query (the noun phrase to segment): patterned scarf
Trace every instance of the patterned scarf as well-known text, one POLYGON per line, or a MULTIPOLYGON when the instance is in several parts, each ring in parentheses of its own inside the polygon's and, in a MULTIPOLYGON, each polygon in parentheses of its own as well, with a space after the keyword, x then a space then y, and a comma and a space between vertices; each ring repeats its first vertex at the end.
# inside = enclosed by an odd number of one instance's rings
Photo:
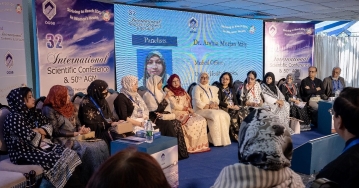
POLYGON ((244 119, 240 127, 239 134, 239 151, 238 155, 240 163, 251 164, 259 168, 267 170, 278 170, 291 165, 290 161, 292 157, 293 146, 290 134, 285 128, 285 127, 278 122, 278 117, 271 112, 264 109, 255 109, 244 119))
POLYGON ((168 89, 172 91, 173 92, 175 96, 182 96, 186 95, 186 91, 180 86, 177 88, 176 88, 172 86, 172 80, 173 82, 174 78, 178 78, 180 82, 180 79, 178 75, 176 74, 172 74, 174 75, 171 75, 169 79, 167 81, 167 85, 168 89))
POLYGON ((44 105, 50 106, 55 110, 65 117, 68 118, 69 118, 73 116, 75 111, 74 109, 74 105, 70 102, 67 101, 68 91, 68 89, 64 86, 59 85, 55 85, 50 89, 49 93, 46 98, 44 102, 44 105))
POLYGON ((9 104, 10 110, 11 112, 18 113, 22 115, 27 119, 31 117, 33 115, 33 111, 35 110, 30 110, 26 105, 24 100, 26 97, 27 93, 24 92, 28 91, 31 92, 31 89, 26 87, 22 87, 11 90, 10 92, 7 96, 8 106, 9 104))
POLYGON ((265 84, 271 91, 277 95, 278 94, 277 91, 275 84, 275 77, 273 73, 272 72, 268 72, 268 74, 267 72, 263 79, 263 84, 265 84), (267 77, 271 77, 272 78, 272 82, 269 84, 266 83, 266 81, 267 77))
POLYGON ((126 76, 124 76, 121 80, 121 84, 122 88, 120 90, 121 93, 124 93, 128 98, 128 95, 132 97, 134 100, 137 97, 138 93, 132 89, 134 85, 138 82, 138 78, 134 76, 130 75, 126 76))

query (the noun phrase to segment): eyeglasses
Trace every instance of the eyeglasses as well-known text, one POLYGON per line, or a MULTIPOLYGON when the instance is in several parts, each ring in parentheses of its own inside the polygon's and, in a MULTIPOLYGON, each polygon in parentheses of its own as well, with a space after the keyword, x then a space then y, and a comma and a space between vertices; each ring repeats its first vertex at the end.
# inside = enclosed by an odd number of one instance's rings
POLYGON ((315 73, 317 71, 309 71, 309 73, 315 73))
POLYGON ((255 78, 247 77, 247 79, 251 80, 255 80, 255 78))
POLYGON ((288 80, 292 80, 294 79, 290 77, 289 79, 288 77, 288 80))
POLYGON ((200 78, 204 80, 209 79, 209 77, 202 77, 200 78))
POLYGON ((333 108, 331 108, 327 111, 332 115, 336 114, 335 113, 333 108))

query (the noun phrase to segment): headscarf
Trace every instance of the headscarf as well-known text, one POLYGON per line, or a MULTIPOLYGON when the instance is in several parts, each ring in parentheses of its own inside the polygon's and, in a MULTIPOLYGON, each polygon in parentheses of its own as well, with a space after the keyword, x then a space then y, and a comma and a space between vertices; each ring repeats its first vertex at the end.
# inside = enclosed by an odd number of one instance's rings
POLYGON ((164 59, 162 54, 158 51, 151 51, 147 56, 145 60, 144 73, 143 85, 146 85, 147 81, 147 80, 150 76, 147 71, 147 63, 150 59, 151 58, 154 56, 158 56, 161 61, 161 66, 162 64, 163 69, 162 73, 159 75, 158 76, 162 77, 163 83, 164 83, 166 79, 167 81, 166 74, 166 66, 165 59, 164 59))
POLYGON ((154 94, 155 97, 159 104, 163 99, 164 97, 164 93, 163 91, 158 89, 157 85, 162 81, 162 78, 160 76, 154 75, 150 77, 149 77, 148 81, 147 79, 146 88, 153 94, 154 94))
POLYGON ((267 72, 269 73, 266 73, 263 79, 263 83, 269 87, 269 89, 277 95, 278 93, 277 94, 277 89, 275 85, 275 77, 273 73, 271 72, 267 72), (267 84, 266 79, 267 77, 271 77, 272 78, 272 82, 269 84, 267 84))
POLYGON ((74 114, 74 106, 71 102, 67 102, 67 99, 68 91, 67 87, 59 85, 54 85, 50 90, 44 102, 44 106, 50 106, 55 110, 65 117, 68 118, 73 116, 74 114))
POLYGON ((129 75, 122 77, 121 82, 122 89, 121 87, 120 92, 125 94, 126 96, 129 95, 133 98, 137 97, 137 91, 133 91, 132 87, 138 82, 138 78, 132 75, 129 75))
POLYGON ((286 78, 285 84, 287 88, 288 86, 288 89, 292 89, 293 87, 293 95, 297 95, 297 89, 294 83, 294 78, 293 73, 292 75, 291 73, 287 75, 286 78), (288 78, 291 77, 292 77, 292 82, 290 85, 288 82, 288 78))
POLYGON ((173 92, 175 96, 183 96, 187 93, 186 92, 181 86, 181 85, 180 83, 180 86, 177 88, 173 87, 172 85, 172 81, 176 78, 178 78, 180 82, 181 83, 181 80, 180 79, 178 75, 176 74, 172 74, 168 80, 167 81, 167 85, 169 90, 173 92))
POLYGON ((198 81, 198 85, 199 85, 205 89, 208 89, 209 87, 209 74, 205 72, 203 72, 199 74, 198 81), (205 85, 201 84, 200 79, 201 81, 201 76, 204 75, 205 73, 208 77, 208 83, 205 85))
POLYGON ((251 164, 259 168, 267 170, 278 170, 291 165, 290 161, 292 157, 293 149, 292 141, 290 134, 286 128, 278 121, 279 118, 273 112, 262 109, 255 109, 244 119, 240 127, 239 134, 239 151, 238 155, 240 163, 251 164))
POLYGON ((29 108, 26 106, 24 98, 26 98, 27 93, 32 91, 31 90, 31 89, 27 87, 21 87, 11 90, 10 92, 7 96, 7 98, 8 104, 11 110, 11 112, 18 113, 22 115, 26 118, 28 118, 31 116, 31 112, 29 108), (25 91, 29 91, 27 92, 25 91))
POLYGON ((102 93, 102 92, 108 88, 108 84, 105 81, 101 80, 95 80, 88 86, 87 91, 87 96, 88 96, 95 100, 95 101, 101 108, 103 107, 107 108, 108 107, 108 104, 105 98, 106 98, 107 92, 106 94, 102 93), (105 107, 106 105, 107 107, 105 107))

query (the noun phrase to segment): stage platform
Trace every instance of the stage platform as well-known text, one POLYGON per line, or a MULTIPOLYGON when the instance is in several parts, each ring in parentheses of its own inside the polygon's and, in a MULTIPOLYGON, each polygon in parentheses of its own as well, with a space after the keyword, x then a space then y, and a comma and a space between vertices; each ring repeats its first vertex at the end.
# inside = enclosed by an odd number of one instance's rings
MULTIPOLYGON (((194 154, 190 154, 190 157, 187 159, 179 161, 179 182, 180 188, 207 188, 214 184, 216 179, 223 167, 233 164, 238 162, 238 143, 232 141, 232 144, 228 146, 224 147, 211 147, 211 151, 203 153, 194 154)), ((310 140, 321 137, 326 135, 320 133, 314 129, 314 130, 303 132, 300 134, 292 135, 293 147, 296 148, 310 140)))

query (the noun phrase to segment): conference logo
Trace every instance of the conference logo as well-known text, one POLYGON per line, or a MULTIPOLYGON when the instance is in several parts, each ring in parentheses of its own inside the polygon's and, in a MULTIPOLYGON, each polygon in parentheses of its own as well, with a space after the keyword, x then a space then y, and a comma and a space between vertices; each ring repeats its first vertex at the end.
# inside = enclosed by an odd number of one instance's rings
POLYGON ((53 0, 47 0, 43 2, 42 7, 43 13, 50 21, 56 14, 56 4, 51 1, 53 0))
POLYGON ((111 15, 109 11, 104 11, 100 14, 102 15, 102 19, 107 22, 108 21, 111 19, 111 15))
POLYGON ((19 14, 23 13, 22 12, 22 8, 21 4, 17 4, 16 7, 16 12, 19 14))
POLYGON ((306 34, 311 35, 313 33, 313 29, 312 28, 308 28, 306 31, 306 34))
POLYGON ((10 68, 13 67, 13 55, 8 51, 5 55, 5 65, 8 69, 12 69, 10 68))
POLYGON ((273 25, 269 27, 269 35, 273 37, 275 36, 277 32, 277 28, 273 25))
POLYGON ((255 26, 251 26, 249 29, 249 33, 254 34, 255 32, 255 26))
POLYGON ((165 155, 164 152, 161 156, 161 160, 164 161, 165 161, 166 157, 165 159, 165 155))
POLYGON ((193 16, 190 20, 189 18, 188 25, 190 29, 190 32, 193 33, 197 33, 198 23, 197 18, 196 20, 193 16))

